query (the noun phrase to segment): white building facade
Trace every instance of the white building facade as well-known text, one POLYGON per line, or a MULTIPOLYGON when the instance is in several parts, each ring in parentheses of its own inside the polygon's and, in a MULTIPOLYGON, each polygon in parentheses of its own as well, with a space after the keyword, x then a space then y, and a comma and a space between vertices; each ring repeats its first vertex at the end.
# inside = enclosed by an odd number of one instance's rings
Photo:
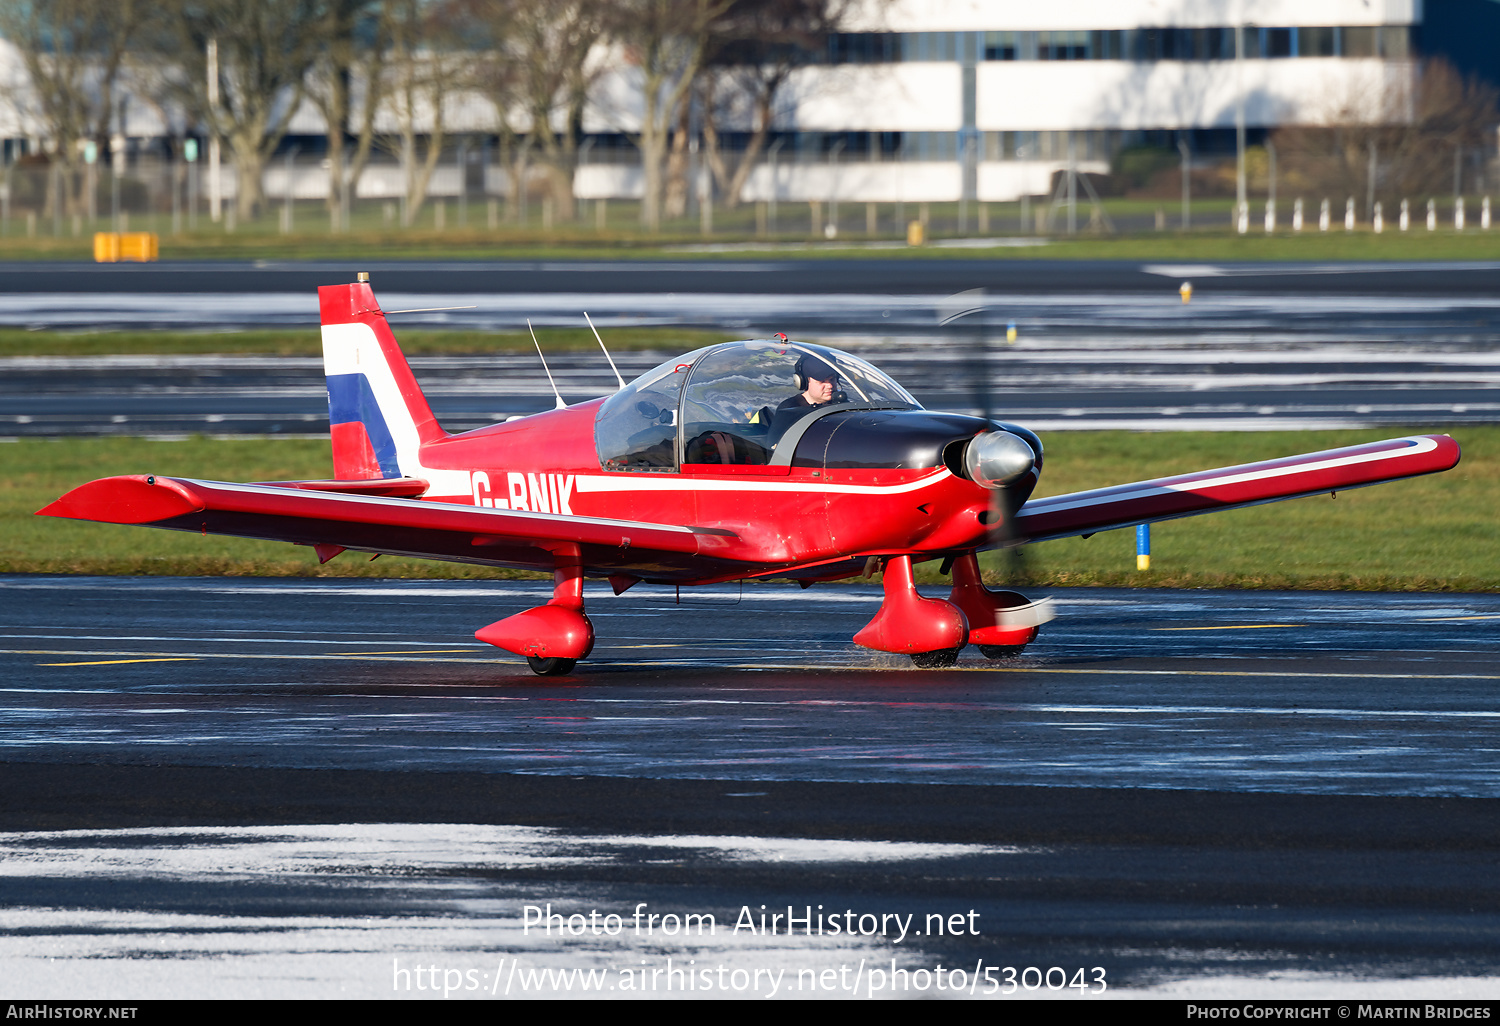
MULTIPOLYGON (((1201 160, 1234 153, 1237 123, 1254 139, 1282 125, 1331 123, 1338 117, 1385 118, 1410 89, 1423 40, 1424 0, 1073 0, 1053 5, 1017 0, 867 0, 786 83, 778 97, 772 139, 743 188, 743 201, 837 199, 857 202, 1004 201, 1048 192, 1056 172, 1071 165, 1084 172, 1107 172, 1111 156, 1127 145, 1186 146, 1201 160)), ((639 127, 640 98, 636 72, 621 60, 599 78, 583 124, 587 139, 575 186, 580 199, 639 197, 642 177, 629 135, 639 127)), ((510 188, 490 145, 500 126, 483 97, 453 97, 457 115, 448 131, 467 135, 468 159, 489 163, 477 176, 445 166, 433 180, 432 193, 447 196, 469 188, 500 195, 510 188)), ((0 40, 0 87, 12 101, 0 104, 0 133, 7 157, 45 144, 27 111, 16 51, 0 40)), ((132 105, 125 132, 142 151, 170 129, 156 110, 132 105)), ((294 119, 290 141, 306 157, 319 151, 323 125, 309 104, 294 119)), ((359 194, 373 198, 400 193, 396 169, 375 164, 360 183, 359 194)), ((316 168, 297 168, 290 187, 298 198, 323 193, 316 168)), ((283 195, 287 171, 273 158, 265 171, 267 196, 283 195)), ((743 119, 720 126, 732 146, 754 127, 743 119)), ((1474 4, 1480 0, 1426 0, 1428 6, 1474 4)))

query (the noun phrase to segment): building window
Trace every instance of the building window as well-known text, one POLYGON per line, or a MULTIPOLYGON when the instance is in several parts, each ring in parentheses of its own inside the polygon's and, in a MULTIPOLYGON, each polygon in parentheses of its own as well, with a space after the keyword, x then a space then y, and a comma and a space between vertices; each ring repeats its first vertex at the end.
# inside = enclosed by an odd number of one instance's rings
POLYGON ((1090 57, 1090 33, 1086 31, 1044 31, 1037 34, 1037 55, 1039 60, 1082 60, 1090 57))
MULTIPOLYGON (((1200 28, 1146 28, 1141 29, 886 33, 836 33, 828 36, 822 58, 831 64, 874 64, 891 62, 1018 61, 1041 60, 1218 61, 1235 59, 1235 26, 1200 28)), ((1411 55, 1411 26, 1303 27, 1243 27, 1244 57, 1254 59, 1282 59, 1302 57, 1336 57, 1406 59, 1411 55)))
POLYGON ((1006 61, 1020 59, 1017 37, 1022 33, 1010 31, 984 33, 983 59, 990 61, 1006 61))
POLYGON ((1336 55, 1336 33, 1333 27, 1305 27, 1297 30, 1297 48, 1299 57, 1331 57, 1336 55))
POLYGON ((1342 57, 1377 57, 1377 29, 1369 26, 1342 28, 1342 57))

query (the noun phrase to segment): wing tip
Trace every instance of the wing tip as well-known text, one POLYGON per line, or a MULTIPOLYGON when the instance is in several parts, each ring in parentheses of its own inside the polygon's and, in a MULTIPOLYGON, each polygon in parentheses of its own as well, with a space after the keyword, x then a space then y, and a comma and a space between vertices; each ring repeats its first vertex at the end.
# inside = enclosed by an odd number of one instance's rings
POLYGON ((38 511, 34 515, 118 524, 148 524, 203 510, 204 503, 187 485, 174 479, 145 475, 125 475, 95 480, 74 488, 38 511))

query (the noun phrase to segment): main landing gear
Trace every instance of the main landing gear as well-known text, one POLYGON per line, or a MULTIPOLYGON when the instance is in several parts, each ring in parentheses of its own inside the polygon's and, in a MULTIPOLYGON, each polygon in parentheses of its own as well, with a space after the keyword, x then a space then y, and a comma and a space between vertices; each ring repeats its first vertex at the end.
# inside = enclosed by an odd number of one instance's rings
POLYGON ((1012 591, 991 591, 983 584, 976 555, 969 553, 955 560, 952 570, 953 587, 949 599, 964 612, 969 625, 969 642, 978 646, 982 655, 990 660, 1018 656, 1037 635, 1040 623, 1052 618, 1050 605, 1034 604, 1023 595, 1012 591))
POLYGON ((1034 604, 1016 592, 988 590, 982 582, 976 556, 970 552, 954 561, 952 591, 948 600, 925 598, 915 591, 910 556, 890 557, 884 568, 884 601, 872 620, 853 639, 857 645, 881 651, 908 654, 919 669, 952 667, 965 644, 976 644, 988 660, 1018 655, 1037 635, 1039 624, 1052 617, 1048 600, 1034 604))
POLYGON ((565 675, 572 672, 578 660, 587 658, 593 648, 595 637, 592 624, 584 612, 582 597, 582 568, 576 564, 557 567, 554 572, 554 596, 548 603, 496 622, 476 632, 477 639, 525 657, 533 672, 545 676, 565 675))

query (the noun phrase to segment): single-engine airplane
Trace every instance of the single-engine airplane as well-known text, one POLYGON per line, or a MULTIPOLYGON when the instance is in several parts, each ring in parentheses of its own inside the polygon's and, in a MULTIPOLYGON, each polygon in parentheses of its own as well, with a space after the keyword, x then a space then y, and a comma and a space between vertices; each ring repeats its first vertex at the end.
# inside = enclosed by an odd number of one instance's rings
POLYGON ((319 288, 334 478, 241 484, 144 474, 104 478, 75 488, 40 511, 41 515, 285 541, 312 547, 323 563, 346 549, 552 572, 553 599, 482 628, 476 638, 524 657, 539 675, 568 674, 593 648, 596 634, 583 606, 583 578, 606 578, 617 595, 639 582, 682 586, 775 577, 810 585, 883 570, 884 603, 853 641, 869 649, 908 654, 919 667, 949 666, 969 643, 990 659, 1016 654, 1034 638, 1050 607, 982 584, 976 553, 983 549, 1077 535, 1444 471, 1458 463, 1460 448, 1448 435, 1414 436, 1032 500, 1043 464, 1042 442, 1024 426, 924 409, 898 383, 864 360, 836 349, 777 338, 710 345, 667 361, 605 397, 452 435, 440 428, 364 276, 359 282, 319 288), (954 583, 947 599, 919 596, 913 582, 912 563, 941 558, 954 583))

